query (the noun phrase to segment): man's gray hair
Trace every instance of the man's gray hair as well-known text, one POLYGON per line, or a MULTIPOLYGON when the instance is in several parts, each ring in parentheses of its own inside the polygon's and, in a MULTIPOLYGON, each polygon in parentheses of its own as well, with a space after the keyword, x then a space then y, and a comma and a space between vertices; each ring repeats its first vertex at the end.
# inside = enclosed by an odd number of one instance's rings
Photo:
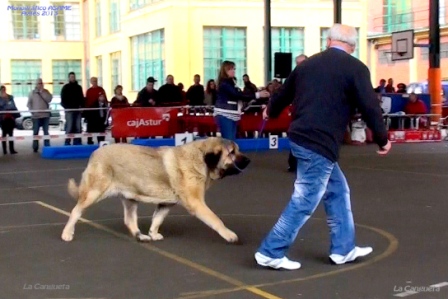
POLYGON ((329 31, 328 38, 332 40, 343 42, 348 44, 352 46, 356 46, 356 42, 358 33, 357 32, 355 28, 350 26, 339 24, 334 24, 330 29, 329 31))

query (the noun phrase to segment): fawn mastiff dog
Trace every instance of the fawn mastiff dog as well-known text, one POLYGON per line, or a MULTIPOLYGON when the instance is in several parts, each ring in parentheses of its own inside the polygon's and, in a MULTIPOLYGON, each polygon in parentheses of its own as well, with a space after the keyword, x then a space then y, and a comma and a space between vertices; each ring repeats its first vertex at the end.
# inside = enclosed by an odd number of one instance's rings
POLYGON ((68 193, 78 201, 73 209, 61 237, 65 241, 72 241, 74 237, 75 225, 87 207, 109 197, 121 195, 124 209, 124 222, 132 235, 140 242, 162 240, 163 236, 159 232, 159 228, 173 205, 180 204, 192 215, 199 219, 215 231, 228 242, 235 242, 239 239, 234 232, 228 229, 213 211, 205 203, 205 193, 212 180, 218 180, 230 175, 237 175, 249 165, 250 159, 240 152, 237 144, 232 141, 216 137, 211 137, 206 139, 194 141, 180 146, 155 148, 126 144, 115 144, 102 147, 94 151, 82 176, 79 187, 72 178, 68 183, 68 193), (148 235, 142 234, 138 226, 137 206, 139 202, 157 204, 152 220, 148 235))

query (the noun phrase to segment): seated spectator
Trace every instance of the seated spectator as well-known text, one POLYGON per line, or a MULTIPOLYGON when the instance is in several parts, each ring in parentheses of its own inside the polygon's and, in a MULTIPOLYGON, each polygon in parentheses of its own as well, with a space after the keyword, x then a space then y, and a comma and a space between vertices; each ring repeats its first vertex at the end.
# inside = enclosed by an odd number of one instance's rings
MULTIPOLYGON (((409 100, 405 106, 404 111, 407 114, 427 114, 427 108, 424 102, 418 98, 418 97, 415 93, 411 93, 409 96, 409 100)), ((427 123, 427 118, 425 117, 420 117, 419 121, 420 125, 425 126, 427 123)), ((408 126, 409 121, 406 121, 406 126, 408 126)))
POLYGON ((407 86, 403 83, 399 83, 397 86, 397 91, 395 92, 400 93, 407 93, 407 86))
MULTIPOLYGON (((114 90, 114 96, 111 100, 111 104, 110 104, 112 109, 117 109, 130 107, 130 103, 129 103, 127 98, 122 94, 122 89, 123 89, 121 85, 117 85, 114 90)), ((115 143, 120 143, 120 141, 123 143, 127 143, 127 138, 123 137, 124 138, 115 138, 115 143)))

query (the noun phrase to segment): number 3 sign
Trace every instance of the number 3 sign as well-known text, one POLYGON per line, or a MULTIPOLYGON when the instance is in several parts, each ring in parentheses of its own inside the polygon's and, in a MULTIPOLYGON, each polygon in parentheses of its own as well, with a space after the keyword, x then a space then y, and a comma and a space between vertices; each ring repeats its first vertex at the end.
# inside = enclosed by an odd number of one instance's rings
POLYGON ((278 135, 269 135, 269 149, 278 149, 278 135))

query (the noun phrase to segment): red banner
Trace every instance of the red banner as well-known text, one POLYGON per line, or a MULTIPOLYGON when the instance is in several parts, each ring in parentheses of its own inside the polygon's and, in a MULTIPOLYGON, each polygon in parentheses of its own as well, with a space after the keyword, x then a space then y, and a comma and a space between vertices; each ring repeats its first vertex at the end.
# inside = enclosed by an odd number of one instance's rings
POLYGON ((403 130, 389 131, 388 135, 390 142, 398 142, 402 143, 403 142, 407 143, 416 142, 434 142, 441 141, 442 137, 440 131, 436 129, 432 130, 403 130))
POLYGON ((119 109, 111 109, 112 123, 111 133, 114 138, 127 137, 144 137, 167 136, 171 136, 177 133, 177 120, 178 108, 123 108, 119 109))

